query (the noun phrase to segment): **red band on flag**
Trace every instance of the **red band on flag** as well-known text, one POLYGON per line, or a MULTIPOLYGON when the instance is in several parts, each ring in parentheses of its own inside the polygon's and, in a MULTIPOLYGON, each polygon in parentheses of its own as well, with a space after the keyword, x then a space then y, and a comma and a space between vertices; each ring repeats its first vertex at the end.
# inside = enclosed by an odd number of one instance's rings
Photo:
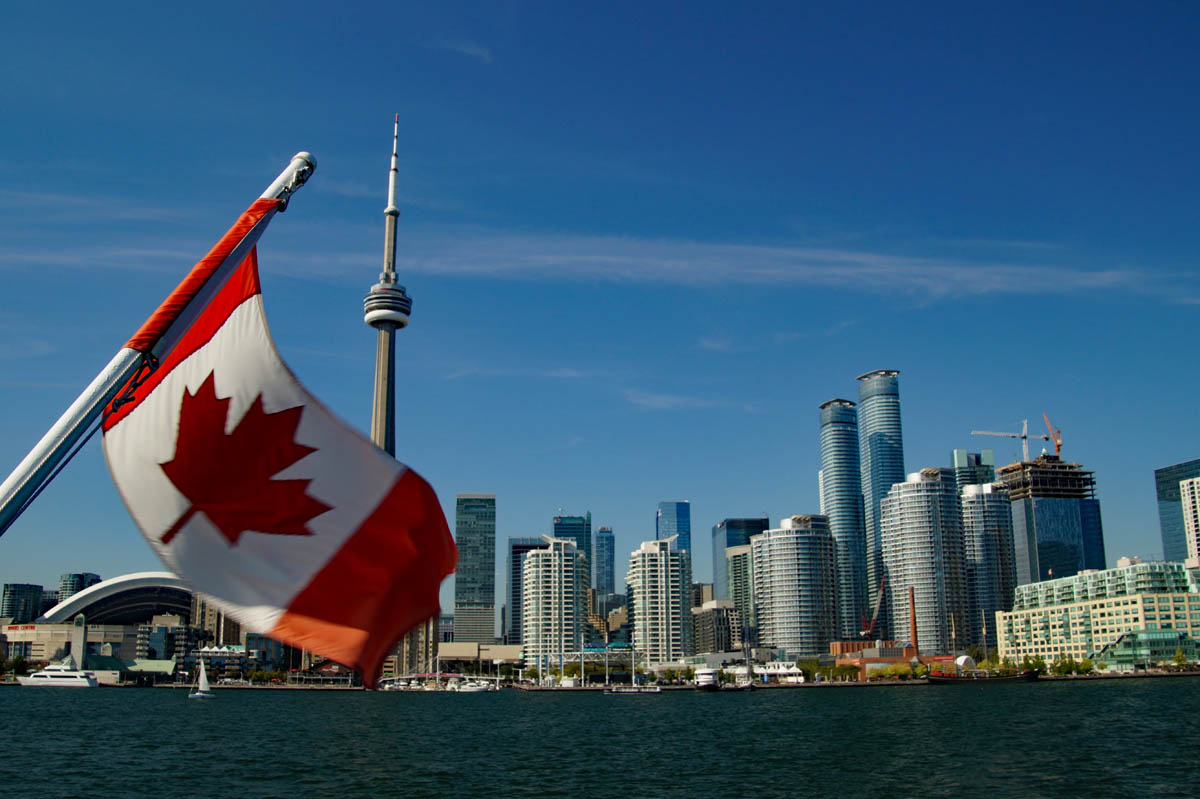
POLYGON ((198 262, 189 273, 126 344, 124 347, 148 353, 225 262, 250 231, 270 212, 277 209, 281 200, 260 198, 249 207, 203 259, 198 262))
POLYGON ((309 648, 343 664, 361 669, 366 687, 375 687, 381 663, 403 633, 440 612, 438 594, 443 577, 454 569, 457 553, 437 497, 427 482, 410 469, 405 471, 382 502, 310 583, 296 596, 269 635, 294 646, 309 648))
POLYGON ((102 422, 102 430, 107 432, 137 407, 171 372, 179 364, 206 344, 224 324, 234 310, 246 300, 261 292, 257 263, 257 249, 253 249, 234 273, 157 368, 145 378, 135 391, 133 401, 124 401, 118 408, 107 415, 102 422))

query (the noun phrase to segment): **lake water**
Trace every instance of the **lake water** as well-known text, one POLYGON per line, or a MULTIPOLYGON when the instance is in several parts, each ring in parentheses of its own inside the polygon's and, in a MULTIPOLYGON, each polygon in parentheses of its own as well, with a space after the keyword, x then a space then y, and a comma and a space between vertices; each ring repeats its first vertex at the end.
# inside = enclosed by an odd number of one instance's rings
POLYGON ((184 691, 157 689, 0 689, 0 783, 5 797, 160 797, 445 796, 794 797, 818 796, 1051 797, 1197 796, 1196 755, 1200 729, 1200 678, 943 687, 820 688, 713 694, 682 692, 635 696, 516 692, 483 694, 266 691, 221 691, 209 702, 187 701, 184 691))

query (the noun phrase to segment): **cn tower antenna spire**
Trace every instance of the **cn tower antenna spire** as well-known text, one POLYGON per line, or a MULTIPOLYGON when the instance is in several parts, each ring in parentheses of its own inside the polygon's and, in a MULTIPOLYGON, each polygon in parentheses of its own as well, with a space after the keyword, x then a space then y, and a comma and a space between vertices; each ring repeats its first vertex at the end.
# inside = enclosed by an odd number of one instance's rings
POLYGON ((403 286, 397 283, 395 269, 397 230, 400 211, 396 203, 398 176, 398 113, 394 121, 393 146, 389 173, 388 206, 384 209, 385 221, 385 246, 383 266, 378 283, 374 285, 364 299, 364 321, 378 331, 371 437, 374 443, 391 455, 395 455, 395 335, 397 330, 407 327, 412 303, 403 286))

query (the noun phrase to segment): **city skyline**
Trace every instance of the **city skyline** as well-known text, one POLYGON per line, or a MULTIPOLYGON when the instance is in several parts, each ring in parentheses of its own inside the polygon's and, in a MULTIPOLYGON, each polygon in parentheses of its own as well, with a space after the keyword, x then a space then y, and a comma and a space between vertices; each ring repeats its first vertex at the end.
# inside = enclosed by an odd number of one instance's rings
MULTIPOLYGON (((415 4, 403 8, 404 32, 382 31, 314 9, 313 23, 344 32, 297 62, 304 79, 276 70, 277 17, 266 9, 178 18, 117 8, 60 17, 33 6, 13 13, 4 62, 22 78, 2 90, 15 123, 1 131, 0 241, 6 293, 0 312, 0 469, 6 474, 213 240, 299 149, 312 150, 320 166, 260 244, 266 314, 283 356, 314 394, 357 429, 368 431, 375 337, 362 323, 362 293, 377 277, 393 114, 400 112, 398 278, 415 299, 411 326, 397 340, 397 455, 435 485, 449 519, 458 491, 485 490, 500 498, 496 540, 549 533, 556 508, 585 509, 616 532, 618 554, 655 537, 649 518, 662 497, 690 497, 693 529, 704 532, 723 519, 817 513, 818 404, 850 391, 855 374, 891 367, 903 374, 904 472, 948 466, 952 449, 993 447, 997 468, 1017 460, 1019 441, 973 439, 971 429, 1014 430, 1045 411, 1064 432, 1063 457, 1096 473, 1109 566, 1121 555, 1162 557, 1153 470, 1199 457, 1200 422, 1192 411, 1200 377, 1187 368, 1200 312, 1192 216, 1199 77, 1191 47, 1200 26, 1192 10, 1097 11, 1086 19, 1051 12, 1034 27, 1017 15, 961 10, 909 15, 896 10, 751 13, 716 20, 678 8, 648 9, 638 26, 626 22, 631 9, 577 14, 481 11, 471 19, 415 4), (1156 42, 1139 59, 1127 58, 1129 36, 1156 42), (202 65, 183 74, 158 65, 202 65), (228 109, 219 122, 199 107, 228 109), (1033 342, 1010 346, 1018 330, 1033 342)), ((116 574, 158 568, 124 510, 93 441, 0 541, 6 581, 53 585, 62 571, 116 574)), ((710 547, 693 541, 696 577, 712 574, 710 547)))

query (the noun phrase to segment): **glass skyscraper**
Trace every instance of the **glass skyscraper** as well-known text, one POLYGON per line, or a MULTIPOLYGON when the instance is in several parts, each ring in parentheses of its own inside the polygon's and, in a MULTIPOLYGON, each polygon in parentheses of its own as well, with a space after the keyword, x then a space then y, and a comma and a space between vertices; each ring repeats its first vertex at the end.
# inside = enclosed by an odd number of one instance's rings
POLYGON ((677 548, 691 552, 691 530, 690 503, 686 501, 678 502, 659 502, 656 515, 656 540, 664 540, 673 536, 677 536, 677 548))
POLYGON ((843 640, 857 639, 861 617, 866 615, 867 604, 865 538, 856 404, 846 399, 832 399, 820 405, 820 443, 821 455, 820 504, 822 512, 828 519, 829 529, 837 547, 840 636, 843 640))
POLYGON ((713 571, 714 575, 713 592, 714 599, 733 599, 730 594, 726 560, 726 548, 731 547, 748 545, 750 537, 766 530, 770 524, 766 516, 757 518, 739 518, 725 519, 712 528, 713 571))
POLYGON ((459 493, 456 500, 455 539, 459 554, 455 577, 454 634, 455 642, 495 643, 495 554, 496 500, 494 494, 474 493, 459 493))
POLYGON ((589 510, 584 516, 556 516, 553 520, 553 538, 573 541, 577 549, 584 557, 586 566, 585 573, 585 589, 591 587, 590 578, 593 561, 592 538, 592 525, 591 514, 589 510))
POLYGON ((594 586, 598 594, 615 594, 615 544, 613 530, 609 527, 601 527, 596 531, 595 544, 594 586))
POLYGON ((65 573, 60 576, 57 598, 58 602, 61 603, 75 594, 100 582, 100 576, 93 573, 65 573))
POLYGON ((990 449, 984 449, 979 453, 971 453, 964 449, 953 449, 951 462, 954 472, 957 488, 961 492, 965 485, 978 485, 992 483, 995 479, 995 462, 994 451, 990 449))
MULTIPOLYGON (((864 513, 867 592, 869 606, 874 607, 884 569, 881 545, 880 504, 894 484, 905 482, 898 378, 899 372, 895 370, 876 370, 858 376, 859 396, 858 413, 861 487, 864 513)), ((881 624, 890 617, 890 610, 886 607, 887 591, 880 614, 881 624)), ((888 637, 890 629, 879 630, 879 637, 888 637)))
POLYGON ((998 479, 1009 488, 1012 502, 1014 552, 1017 585, 1071 576, 1085 569, 1104 569, 1106 564, 1099 504, 1095 496, 1095 482, 1092 472, 1082 469, 1079 464, 1065 463, 1055 455, 1041 455, 1033 461, 1011 464, 998 470, 998 479))
POLYGON ((1164 561, 1181 562, 1187 557, 1179 483, 1184 480, 1200 477, 1200 459, 1197 459, 1161 468, 1154 471, 1164 561))
POLYGON ((543 549, 549 546, 546 540, 540 537, 509 537, 508 542, 508 597, 507 616, 508 628, 505 632, 506 644, 522 644, 523 605, 523 565, 526 554, 532 550, 543 549))

